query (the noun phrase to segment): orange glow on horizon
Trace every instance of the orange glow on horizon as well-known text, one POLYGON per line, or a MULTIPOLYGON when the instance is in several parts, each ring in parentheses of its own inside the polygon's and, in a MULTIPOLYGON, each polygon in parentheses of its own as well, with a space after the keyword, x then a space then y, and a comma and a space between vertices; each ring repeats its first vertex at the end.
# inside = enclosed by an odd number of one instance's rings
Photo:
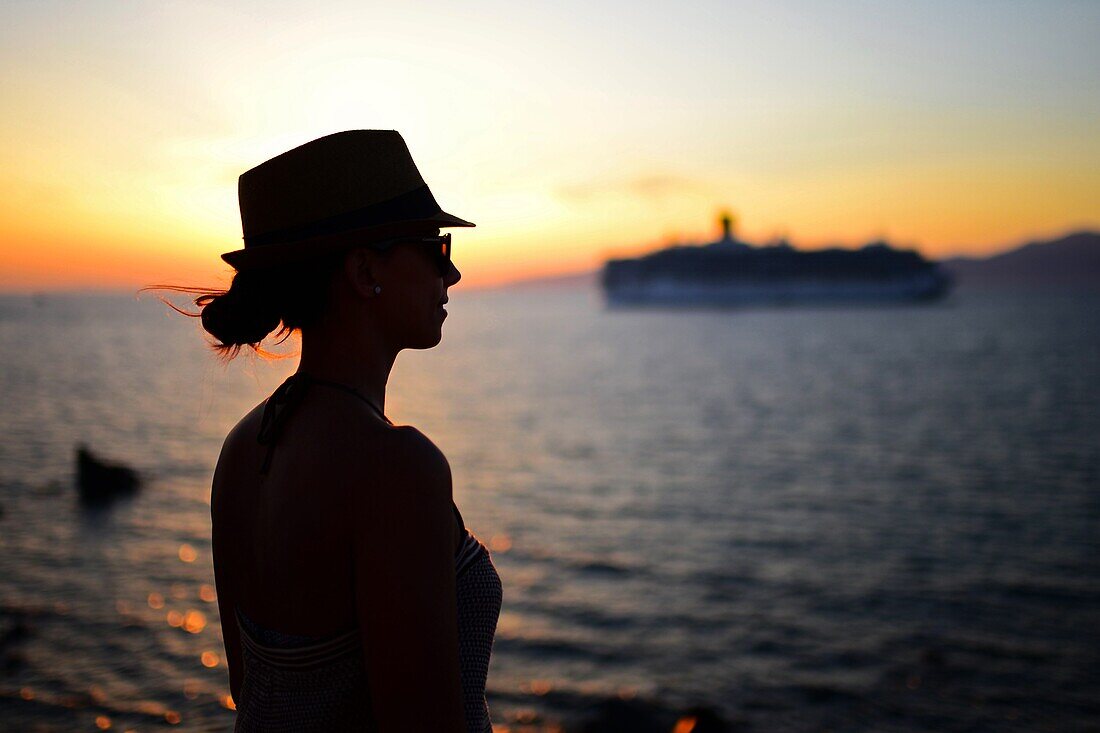
MULTIPOLYGON (((99 237, 28 235, 16 238, 0 230, 0 292, 16 293, 85 290, 134 291, 149 285, 166 284, 216 288, 228 287, 235 271, 217 255, 239 246, 235 243, 201 247, 195 242, 171 242, 159 247, 133 238, 106 239, 99 237)), ((483 289, 529 280, 596 272, 607 258, 636 256, 674 244, 699 244, 717 240, 721 234, 710 215, 698 217, 693 226, 658 226, 649 231, 644 223, 625 224, 620 231, 599 231, 590 239, 569 232, 568 221, 552 222, 545 233, 519 234, 514 241, 495 231, 488 237, 465 233, 456 241, 455 262, 463 274, 457 289, 483 289)), ((814 215, 821 224, 820 235, 804 237, 789 227, 747 226, 736 235, 749 243, 762 244, 783 236, 798 248, 813 249, 829 246, 856 247, 875 239, 885 239, 894 246, 917 249, 928 257, 987 256, 1030 241, 1052 239, 1080 229, 1100 229, 1100 216, 1028 230, 991 216, 966 218, 961 210, 952 218, 940 215, 905 226, 899 215, 897 227, 846 229, 822 216, 814 215), (907 231, 919 228, 939 235, 936 242, 927 243, 907 231)))

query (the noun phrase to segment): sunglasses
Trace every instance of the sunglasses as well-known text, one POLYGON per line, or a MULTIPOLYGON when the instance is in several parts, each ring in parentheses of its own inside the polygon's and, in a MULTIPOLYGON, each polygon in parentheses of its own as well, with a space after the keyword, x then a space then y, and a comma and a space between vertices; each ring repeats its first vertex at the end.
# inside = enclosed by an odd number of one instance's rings
POLYGON ((399 243, 409 243, 427 246, 429 254, 438 268, 441 276, 446 276, 451 266, 451 232, 442 235, 421 237, 400 237, 372 242, 369 246, 374 249, 385 250, 399 243))

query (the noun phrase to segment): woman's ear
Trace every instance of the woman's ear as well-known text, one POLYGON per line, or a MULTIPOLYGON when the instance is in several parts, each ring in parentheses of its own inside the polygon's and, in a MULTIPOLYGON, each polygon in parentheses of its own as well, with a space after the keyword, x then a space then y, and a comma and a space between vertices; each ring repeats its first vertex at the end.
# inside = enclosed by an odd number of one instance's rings
POLYGON ((376 298, 375 287, 380 285, 377 279, 379 260, 379 252, 367 247, 354 247, 345 255, 343 271, 346 278, 353 289, 361 298, 376 298))

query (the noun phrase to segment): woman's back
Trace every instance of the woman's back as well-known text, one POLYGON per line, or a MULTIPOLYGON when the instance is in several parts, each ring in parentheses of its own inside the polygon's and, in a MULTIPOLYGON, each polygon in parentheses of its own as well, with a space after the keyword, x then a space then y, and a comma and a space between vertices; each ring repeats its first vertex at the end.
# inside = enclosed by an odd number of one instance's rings
POLYGON ((433 675, 443 711, 460 695, 468 729, 481 731, 489 726, 484 700, 485 673, 500 605, 500 584, 486 549, 465 531, 450 498, 449 471, 445 491, 425 490, 424 471, 408 467, 446 463, 441 454, 416 430, 385 425, 348 395, 313 386, 284 422, 268 471, 260 476, 267 449, 257 442, 265 405, 252 410, 228 436, 215 474, 212 501, 215 572, 239 730, 269 730, 277 723, 301 729, 370 730, 377 715, 389 721, 415 714, 409 667, 396 659, 408 655, 422 678, 415 691, 430 698, 433 675), (457 599, 457 610, 440 616, 438 599, 447 592, 457 599), (448 552, 449 579, 440 574, 442 551, 448 552), (446 499, 446 523, 440 521, 442 500, 446 499), (381 700, 382 710, 372 710, 371 698, 381 700), (348 643, 358 631, 358 644, 348 643))
POLYGON ((266 475, 259 472, 268 449, 257 442, 265 402, 244 417, 226 440, 213 481, 211 503, 216 570, 221 585, 230 586, 234 605, 243 609, 257 624, 304 636, 324 636, 351 628, 356 622, 351 574, 351 533, 354 527, 367 530, 372 517, 349 517, 349 491, 380 491, 371 475, 356 476, 352 486, 350 456, 341 455, 340 444, 350 451, 355 444, 362 455, 378 440, 383 426, 373 424, 345 398, 316 389, 288 416, 266 475))

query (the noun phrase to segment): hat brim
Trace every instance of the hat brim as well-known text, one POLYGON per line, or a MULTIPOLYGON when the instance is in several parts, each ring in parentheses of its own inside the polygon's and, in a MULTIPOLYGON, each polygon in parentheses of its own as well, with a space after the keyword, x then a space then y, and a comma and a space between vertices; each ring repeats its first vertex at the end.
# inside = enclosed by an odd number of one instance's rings
POLYGON ((438 228, 455 227, 475 227, 475 224, 445 212, 441 211, 433 216, 385 223, 327 235, 284 243, 249 247, 221 254, 221 259, 238 270, 259 268, 305 261, 374 239, 398 236, 407 231, 410 225, 433 225, 438 228))

